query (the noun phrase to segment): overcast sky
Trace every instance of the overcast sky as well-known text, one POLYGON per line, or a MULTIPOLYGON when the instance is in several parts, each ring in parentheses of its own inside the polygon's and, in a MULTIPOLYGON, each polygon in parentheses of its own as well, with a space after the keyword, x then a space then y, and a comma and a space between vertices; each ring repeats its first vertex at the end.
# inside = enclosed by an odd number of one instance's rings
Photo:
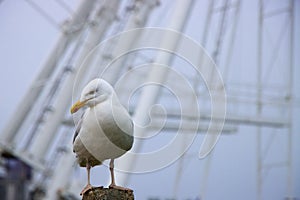
MULTIPOLYGON (((21 99, 46 58, 58 36, 59 30, 44 18, 25 1, 5 0, 0 3, 0 56, 1 60, 0 87, 1 94, 0 99, 0 131, 14 111, 15 106, 20 103, 21 99)), ((256 129, 252 126, 240 126, 237 132, 231 135, 222 135, 214 151, 209 172, 206 197, 210 199, 256 199, 256 129)), ((244 80, 248 83, 255 81, 255 75, 251 67, 256 64, 256 35, 257 19, 257 1, 245 0, 242 4, 240 19, 238 24, 234 55, 232 65, 238 65, 242 67, 233 68, 229 71, 232 82, 240 83, 244 80)), ((164 199, 172 197, 174 190, 174 183, 178 166, 178 161, 161 170, 146 174, 135 175, 131 177, 130 187, 135 189, 136 199, 146 199, 150 197, 160 197, 164 199)), ((300 151, 300 123, 300 105, 300 84, 298 76, 300 72, 300 63, 299 59, 300 45, 299 37, 300 33, 300 1, 295 1, 295 26, 294 95, 295 95, 293 124, 293 169, 294 191, 295 197, 300 198, 300 159, 298 155, 300 151)), ((203 178, 204 162, 198 159, 197 155, 203 136, 198 136, 188 152, 191 156, 185 161, 179 185, 179 199, 195 199, 199 194, 203 178)), ((270 171, 265 181, 263 198, 267 199, 282 200, 285 196, 286 168, 276 168, 270 171)), ((186 34, 197 41, 200 41, 201 35, 197 27, 204 27, 205 9, 207 2, 197 0, 190 21, 187 27, 186 34)), ((58 24, 71 15, 54 1, 52 2, 39 2, 41 7, 46 10, 58 24)), ((108 170, 104 167, 92 171, 93 177, 92 184, 107 184, 108 170)), ((279 134, 274 141, 275 146, 270 153, 271 159, 283 155, 283 148, 285 136, 279 134)), ((166 8, 163 1, 161 6, 166 12, 157 11, 150 22, 150 26, 163 26, 164 20, 158 21, 162 15, 167 20, 171 10, 166 8)), ((79 1, 72 1, 69 5, 70 9, 75 9, 79 1)), ((276 22, 270 27, 270 35, 272 35, 272 30, 276 30, 276 22)), ((270 84, 279 74, 265 78, 271 80, 270 84)), ((275 8, 279 1, 273 0, 273 5, 275 8)), ((245 105, 240 110, 248 112, 245 105)), ((280 129, 275 131, 281 133, 280 129)), ((283 66, 286 61, 283 59, 283 66)), ((172 5, 167 2, 167 6, 172 5)))

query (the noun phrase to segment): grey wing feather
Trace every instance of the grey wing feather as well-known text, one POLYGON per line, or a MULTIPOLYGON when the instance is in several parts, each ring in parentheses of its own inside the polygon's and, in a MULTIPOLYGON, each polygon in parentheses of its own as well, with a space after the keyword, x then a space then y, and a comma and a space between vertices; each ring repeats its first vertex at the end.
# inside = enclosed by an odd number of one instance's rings
POLYGON ((73 138, 73 144, 75 140, 79 133, 81 129, 82 124, 84 116, 84 112, 81 117, 76 126, 76 128, 73 138))

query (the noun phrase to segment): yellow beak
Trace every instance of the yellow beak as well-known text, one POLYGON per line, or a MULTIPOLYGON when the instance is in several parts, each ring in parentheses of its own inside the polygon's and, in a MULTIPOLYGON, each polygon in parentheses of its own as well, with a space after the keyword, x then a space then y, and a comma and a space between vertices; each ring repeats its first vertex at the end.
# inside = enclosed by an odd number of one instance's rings
POLYGON ((84 106, 86 105, 84 104, 88 101, 86 100, 82 102, 80 101, 78 101, 74 104, 73 105, 71 108, 70 113, 71 111, 71 115, 72 114, 76 112, 81 108, 84 106))

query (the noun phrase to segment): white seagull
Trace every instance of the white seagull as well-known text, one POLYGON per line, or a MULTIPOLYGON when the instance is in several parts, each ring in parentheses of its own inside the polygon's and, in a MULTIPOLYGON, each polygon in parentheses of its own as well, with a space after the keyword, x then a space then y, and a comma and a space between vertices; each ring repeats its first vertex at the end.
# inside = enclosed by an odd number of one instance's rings
POLYGON ((72 114, 76 112, 82 107, 87 106, 87 108, 83 114, 77 125, 73 140, 73 150, 77 157, 79 165, 82 167, 86 167, 87 171, 88 182, 80 194, 82 195, 89 190, 93 188, 90 183, 90 168, 97 165, 101 165, 102 162, 107 159, 111 159, 110 163, 111 183, 109 187, 118 189, 127 190, 127 189, 116 185, 114 175, 114 159, 121 156, 131 149, 133 142, 133 132, 134 126, 131 118, 128 112, 121 104, 113 88, 109 83, 102 79, 94 79, 86 85, 81 94, 80 100, 73 105, 71 109, 72 114))

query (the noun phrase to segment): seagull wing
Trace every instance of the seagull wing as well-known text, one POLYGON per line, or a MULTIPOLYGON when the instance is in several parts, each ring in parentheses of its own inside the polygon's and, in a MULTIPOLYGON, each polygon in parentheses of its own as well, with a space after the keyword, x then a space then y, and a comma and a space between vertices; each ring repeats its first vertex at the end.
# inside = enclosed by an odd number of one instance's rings
POLYGON ((121 106, 117 104, 114 108, 115 115, 107 115, 106 118, 102 118, 98 119, 100 124, 103 131, 103 132, 110 141, 121 149, 125 151, 127 151, 131 149, 133 142, 133 123, 129 115, 125 109, 121 106))
POLYGON ((77 136, 78 136, 81 129, 81 127, 82 125, 85 112, 84 111, 81 117, 77 123, 75 132, 73 138, 73 144, 75 140, 77 136))

